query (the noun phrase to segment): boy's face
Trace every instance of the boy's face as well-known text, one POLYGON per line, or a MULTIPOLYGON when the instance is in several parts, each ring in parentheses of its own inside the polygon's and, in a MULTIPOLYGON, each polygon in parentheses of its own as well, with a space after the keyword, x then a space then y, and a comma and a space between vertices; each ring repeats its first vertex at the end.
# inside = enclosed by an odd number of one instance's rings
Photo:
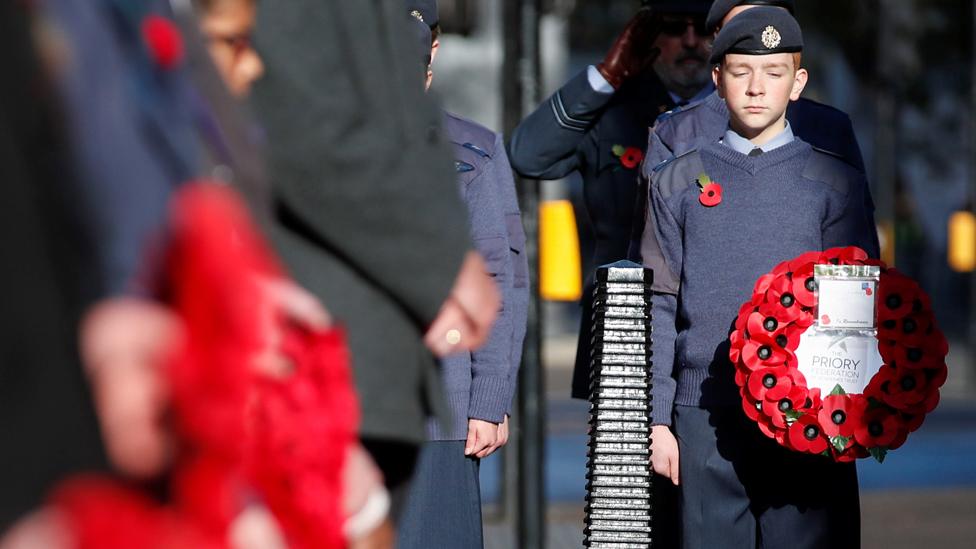
POLYGON ((790 52, 764 55, 727 54, 723 63, 713 70, 713 77, 719 94, 726 102, 729 109, 731 128, 744 137, 753 140, 769 130, 770 137, 782 129, 785 112, 789 102, 799 98, 807 81, 807 70, 794 68, 794 56, 790 52))

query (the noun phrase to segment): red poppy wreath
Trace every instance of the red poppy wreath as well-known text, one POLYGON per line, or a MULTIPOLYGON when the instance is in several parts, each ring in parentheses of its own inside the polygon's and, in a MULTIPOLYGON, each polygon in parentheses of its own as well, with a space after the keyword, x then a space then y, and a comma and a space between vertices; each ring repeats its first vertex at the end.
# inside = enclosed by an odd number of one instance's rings
POLYGON ((756 281, 751 299, 741 306, 731 337, 730 355, 746 416, 757 423, 763 433, 791 450, 828 456, 841 463, 870 456, 882 462, 887 452, 901 447, 910 433, 920 428, 925 416, 939 403, 939 390, 946 380, 947 341, 934 319, 929 298, 914 280, 876 260, 870 260, 864 251, 854 246, 806 253, 782 263, 756 281), (877 358, 862 383, 862 392, 845 391, 843 384, 815 387, 802 372, 810 364, 850 375, 847 370, 858 363, 838 356, 823 357, 801 352, 801 340, 832 321, 826 314, 817 318, 819 293, 815 265, 851 265, 874 266, 880 269, 876 292, 872 292, 873 284, 861 286, 866 296, 875 296, 877 352, 872 348, 866 351, 877 358))

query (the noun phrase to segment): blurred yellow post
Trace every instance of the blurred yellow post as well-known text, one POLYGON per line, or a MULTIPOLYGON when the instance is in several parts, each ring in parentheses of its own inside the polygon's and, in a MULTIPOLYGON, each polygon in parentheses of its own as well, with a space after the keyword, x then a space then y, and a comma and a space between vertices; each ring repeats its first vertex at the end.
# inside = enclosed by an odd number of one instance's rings
POLYGON ((972 272, 976 267, 976 216, 973 212, 965 211, 957 211, 950 216, 948 226, 948 262, 950 267, 957 272, 972 272))
POLYGON ((544 201, 540 204, 539 227, 540 250, 539 255, 539 286, 542 299, 553 301, 575 301, 581 298, 582 290, 580 256, 578 236, 572 204, 567 200, 544 201))

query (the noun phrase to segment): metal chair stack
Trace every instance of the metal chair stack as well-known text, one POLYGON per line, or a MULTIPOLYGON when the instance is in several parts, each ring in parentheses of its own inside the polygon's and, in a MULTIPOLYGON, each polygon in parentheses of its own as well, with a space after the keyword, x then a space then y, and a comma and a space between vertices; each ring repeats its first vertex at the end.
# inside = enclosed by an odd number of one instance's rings
POLYGON ((608 549, 645 549, 651 546, 652 497, 650 455, 650 419, 651 295, 652 271, 634 263, 622 261, 599 268, 593 298, 594 320, 591 370, 588 466, 584 540, 585 547, 608 549))

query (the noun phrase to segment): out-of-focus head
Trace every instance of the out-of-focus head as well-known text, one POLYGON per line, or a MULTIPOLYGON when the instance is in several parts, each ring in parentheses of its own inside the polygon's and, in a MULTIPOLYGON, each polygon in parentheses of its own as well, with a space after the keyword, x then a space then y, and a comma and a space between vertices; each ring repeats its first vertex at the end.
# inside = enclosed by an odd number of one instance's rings
POLYGON ((800 67, 803 40, 800 26, 786 10, 770 7, 758 7, 746 11, 731 19, 716 36, 710 61, 715 67, 713 75, 719 93, 729 107, 731 126, 742 135, 751 138, 781 122, 790 101, 798 99, 807 81, 807 72, 800 67))
POLYGON ((193 0, 198 16, 202 32, 208 43, 211 56, 228 89, 235 95, 240 97, 248 94, 253 83, 263 75, 264 69, 263 62, 251 43, 256 20, 256 0, 193 0))
POLYGON ((653 45, 661 51, 654 65, 654 69, 668 90, 677 95, 686 99, 691 98, 707 84, 709 76, 709 67, 707 62, 710 37, 705 28, 705 19, 711 4, 711 0, 645 0, 643 4, 653 9, 661 18, 661 32, 653 45))
POLYGON ((439 38, 441 32, 438 7, 436 0, 406 0, 406 5, 408 12, 412 17, 417 18, 426 24, 429 28, 431 32, 431 61, 435 58, 440 45, 439 38))
POLYGON ((741 12, 756 6, 764 6, 779 7, 788 10, 791 14, 795 15, 795 0, 715 0, 708 13, 706 20, 706 30, 709 32, 716 32, 726 23, 741 12))
POLYGON ((425 88, 429 88, 432 80, 431 62, 432 58, 432 50, 431 46, 432 38, 431 28, 425 23, 417 12, 411 11, 408 17, 408 29, 411 37, 416 45, 418 57, 420 62, 419 66, 423 72, 425 83, 425 88))

